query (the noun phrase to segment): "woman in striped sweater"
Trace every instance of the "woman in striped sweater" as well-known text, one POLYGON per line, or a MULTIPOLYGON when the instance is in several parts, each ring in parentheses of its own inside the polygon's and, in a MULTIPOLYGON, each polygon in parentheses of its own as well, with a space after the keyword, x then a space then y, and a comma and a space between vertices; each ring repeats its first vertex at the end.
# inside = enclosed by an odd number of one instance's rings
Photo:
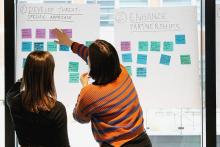
POLYGON ((151 143, 145 131, 143 123, 143 115, 136 90, 131 78, 125 68, 120 64, 117 52, 111 44, 103 40, 97 40, 88 47, 70 40, 65 33, 58 29, 54 29, 54 33, 58 39, 57 43, 70 46, 74 54, 78 54, 85 62, 87 62, 90 68, 90 72, 82 75, 81 78, 82 88, 73 112, 74 119, 81 123, 87 123, 91 121, 92 132, 96 140, 100 145, 102 147, 112 147, 110 146, 119 147, 152 147, 151 143), (89 75, 94 81, 92 84, 88 84, 89 75))

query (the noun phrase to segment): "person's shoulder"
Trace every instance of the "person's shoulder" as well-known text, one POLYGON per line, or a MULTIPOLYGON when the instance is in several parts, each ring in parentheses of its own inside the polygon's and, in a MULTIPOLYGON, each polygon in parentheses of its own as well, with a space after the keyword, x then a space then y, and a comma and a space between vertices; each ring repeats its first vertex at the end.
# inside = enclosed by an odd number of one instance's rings
POLYGON ((91 93, 93 93, 93 92, 96 88, 96 86, 92 84, 90 84, 86 86, 81 89, 80 94, 82 96, 86 94, 87 95, 91 93))
POLYGON ((54 108, 58 110, 66 110, 66 109, 63 103, 57 100, 54 108))

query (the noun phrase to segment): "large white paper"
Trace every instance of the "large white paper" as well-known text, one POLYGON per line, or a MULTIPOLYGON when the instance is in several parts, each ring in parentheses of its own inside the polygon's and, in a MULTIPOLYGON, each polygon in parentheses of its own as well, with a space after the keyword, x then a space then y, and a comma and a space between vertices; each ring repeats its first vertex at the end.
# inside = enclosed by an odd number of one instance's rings
POLYGON ((126 8, 118 9, 115 14, 115 42, 122 64, 126 66, 131 66, 132 70, 132 77, 139 95, 139 98, 144 109, 153 108, 201 108, 201 103, 202 101, 200 92, 199 67, 199 56, 198 39, 196 7, 183 7, 173 8, 166 7, 162 8, 126 8), (139 52, 139 41, 143 41, 148 42, 148 48, 147 52, 143 47, 139 52), (146 78, 144 74, 137 75, 137 68, 146 68, 146 78), (146 65, 143 55, 147 56, 147 61, 146 65), (132 63, 131 61, 129 54, 132 54, 132 63), (123 42, 130 42, 130 50, 129 45, 123 42), (182 57, 182 61, 180 55, 187 55, 182 57), (121 43, 126 45, 121 47, 121 43), (160 47, 157 46, 159 41, 160 47), (142 54, 138 58, 138 54, 142 54))
MULTIPOLYGON (((50 35, 50 29, 56 28, 63 29, 68 29, 70 36, 72 30, 72 40, 85 44, 87 40, 88 41, 93 41, 98 38, 99 34, 99 7, 96 5, 89 5, 55 4, 19 4, 17 8, 17 28, 16 64, 16 79, 21 78, 23 70, 23 61, 30 52, 30 48, 29 43, 25 44, 22 48, 22 43, 27 42, 32 42, 32 47, 31 51, 35 50, 34 43, 39 42, 44 42, 43 50, 47 50, 49 49, 53 56, 55 60, 55 83, 59 101, 63 102, 67 109, 69 138, 71 146, 76 146, 80 147, 87 146, 97 146, 97 144, 94 140, 91 129, 90 128, 90 124, 82 125, 74 121, 72 116, 72 112, 78 96, 79 92, 82 87, 76 75, 80 75, 84 72, 88 72, 88 67, 84 61, 77 55, 73 54, 71 50, 67 51, 59 51, 59 45, 57 45, 57 48, 52 45, 48 47, 47 43, 55 40, 50 35), (71 84, 69 81, 69 77, 72 72, 76 79, 71 84), (78 63, 78 71, 77 66, 75 63, 69 71, 69 62, 76 62, 78 63), (56 49, 56 51, 51 51, 56 49)), ((41 46, 38 44, 37 48, 41 49, 41 46)))

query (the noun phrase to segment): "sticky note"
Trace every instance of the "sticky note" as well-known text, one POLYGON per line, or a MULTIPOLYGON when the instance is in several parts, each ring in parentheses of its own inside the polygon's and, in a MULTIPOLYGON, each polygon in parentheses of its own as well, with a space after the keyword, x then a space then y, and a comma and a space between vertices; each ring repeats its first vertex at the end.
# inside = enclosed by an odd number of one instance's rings
POLYGON ((69 62, 69 72, 78 72, 79 68, 79 63, 77 62, 69 62))
POLYGON ((47 42, 47 51, 57 51, 57 43, 53 42, 47 42))
POLYGON ((44 29, 36 29, 36 38, 39 39, 45 39, 46 37, 46 30, 44 29))
POLYGON ((163 42, 163 51, 173 51, 174 49, 174 47, 173 42, 163 42))
POLYGON ((53 32, 53 29, 50 29, 49 32, 49 39, 55 39, 56 37, 53 32))
POLYGON ((166 65, 170 65, 171 57, 172 56, 168 55, 162 54, 160 58, 160 64, 166 65))
POLYGON ((139 41, 138 46, 139 51, 148 51, 148 42, 144 41, 139 41))
POLYGON ((58 50, 63 51, 69 51, 69 46, 64 45, 60 45, 60 49, 58 50))
POLYGON ((125 62, 132 62, 132 54, 130 53, 126 53, 128 54, 122 54, 122 61, 125 62))
POLYGON ((132 75, 132 70, 131 66, 125 66, 126 69, 129 75, 132 75))
POLYGON ((147 64, 147 55, 143 54, 138 54, 137 57, 137 63, 140 64, 147 64))
POLYGON ((138 77, 146 77, 147 75, 147 69, 144 67, 141 67, 137 68, 137 74, 136 72, 137 76, 138 77))
POLYGON ((34 50, 37 51, 43 51, 44 49, 44 43, 42 42, 35 42, 34 45, 34 50))
POLYGON ((23 58, 23 62, 22 67, 24 68, 26 62, 26 58, 23 58))
POLYGON ((131 45, 130 41, 122 41, 121 44, 121 50, 124 51, 130 51, 131 49, 131 45))
POLYGON ((94 41, 86 41, 85 44, 88 48, 93 42, 94 41))
POLYGON ((32 51, 32 42, 22 42, 22 52, 28 52, 32 51))
POLYGON ((69 83, 79 83, 79 73, 69 73, 69 83))
POLYGON ((160 42, 154 41, 152 41, 151 44, 151 51, 160 51, 160 42))
POLYGON ((72 29, 62 29, 63 32, 66 33, 69 38, 72 38, 72 29))
POLYGON ((185 35, 175 35, 175 40, 176 44, 186 44, 186 40, 185 35))
POLYGON ((182 55, 180 56, 181 62, 181 64, 191 64, 191 59, 190 55, 182 55))
POLYGON ((29 28, 25 29, 22 29, 21 31, 23 40, 24 39, 28 39, 32 38, 32 30, 29 28))

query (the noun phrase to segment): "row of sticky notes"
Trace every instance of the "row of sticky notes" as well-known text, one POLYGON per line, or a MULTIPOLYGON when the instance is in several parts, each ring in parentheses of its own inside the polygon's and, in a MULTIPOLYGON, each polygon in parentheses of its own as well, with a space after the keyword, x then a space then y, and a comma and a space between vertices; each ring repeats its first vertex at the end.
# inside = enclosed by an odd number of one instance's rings
MULTIPOLYGON (((138 46, 138 51, 148 51, 149 49, 149 43, 146 41, 139 41, 138 46)), ((165 41, 167 42, 163 42, 163 51, 173 51, 174 49, 174 43, 170 41, 165 41)), ((150 47, 150 51, 160 51, 161 49, 161 42, 156 41, 152 41, 150 47)), ((124 51, 129 51, 131 50, 130 43, 131 42, 126 42, 126 46, 124 41, 122 45, 121 43, 121 50, 124 51)))
MULTIPOLYGON (((24 28, 26 29, 21 29, 21 33, 22 39, 29 39, 33 38, 32 35, 32 29, 30 28, 24 28)), ((45 29, 39 28, 35 30, 35 38, 40 39, 44 39, 46 38, 47 30, 45 29)), ((66 33, 69 38, 72 38, 72 29, 62 29, 63 32, 66 33)), ((54 39, 56 38, 53 32, 51 31, 54 29, 49 29, 49 37, 50 39, 54 39)))
MULTIPOLYGON (((172 56, 168 55, 162 54, 160 58, 160 64, 166 65, 170 65, 171 57, 172 56)), ((147 64, 147 55, 143 54, 138 54, 137 57, 137 64, 147 64)), ((181 64, 191 64, 191 59, 190 55, 181 55, 180 58, 181 64)), ((122 61, 125 63, 131 63, 132 61, 132 54, 130 53, 124 53, 126 54, 122 54, 122 61)))
POLYGON ((71 62, 73 61, 69 62, 68 68, 69 76, 69 83, 79 83, 79 62, 71 62))
MULTIPOLYGON (((26 41, 22 42, 22 48, 21 46, 22 52, 29 52, 33 50, 42 51, 46 50, 44 48, 44 42, 35 42, 33 43, 29 41, 26 41)), ((47 51, 57 51, 57 44, 54 42, 47 42, 47 51)), ((70 48, 67 46, 63 45, 59 45, 59 50, 62 51, 69 51, 70 48)))
MULTIPOLYGON (((161 49, 161 42, 159 41, 151 41, 149 46, 149 42, 147 41, 139 41, 138 44, 138 50, 141 51, 148 51, 150 46, 150 51, 160 51, 161 49)), ((164 41, 163 44, 163 51, 173 51, 174 49, 174 42, 172 41, 164 41)), ((186 44, 186 38, 184 34, 180 35, 175 35, 175 44, 179 44, 178 45, 182 44, 186 44)), ((131 42, 129 41, 122 41, 121 44, 121 50, 124 51, 130 51, 131 49, 131 42)))
MULTIPOLYGON (((162 54, 160 58, 160 64, 165 65, 170 65, 171 57, 172 56, 168 55, 162 54)), ((191 59, 190 55, 180 55, 180 63, 183 65, 191 64, 191 59)))
MULTIPOLYGON (((147 75, 147 68, 145 67, 137 67, 136 70, 136 76, 139 77, 146 77, 147 75)), ((130 66, 125 66, 126 69, 130 76, 131 74, 132 76, 132 67, 130 66)))
MULTIPOLYGON (((147 55, 145 54, 138 54, 137 57, 137 64, 147 64, 147 55)), ((132 54, 130 53, 125 53, 123 54, 122 55, 122 61, 126 63, 132 62, 132 54)))

